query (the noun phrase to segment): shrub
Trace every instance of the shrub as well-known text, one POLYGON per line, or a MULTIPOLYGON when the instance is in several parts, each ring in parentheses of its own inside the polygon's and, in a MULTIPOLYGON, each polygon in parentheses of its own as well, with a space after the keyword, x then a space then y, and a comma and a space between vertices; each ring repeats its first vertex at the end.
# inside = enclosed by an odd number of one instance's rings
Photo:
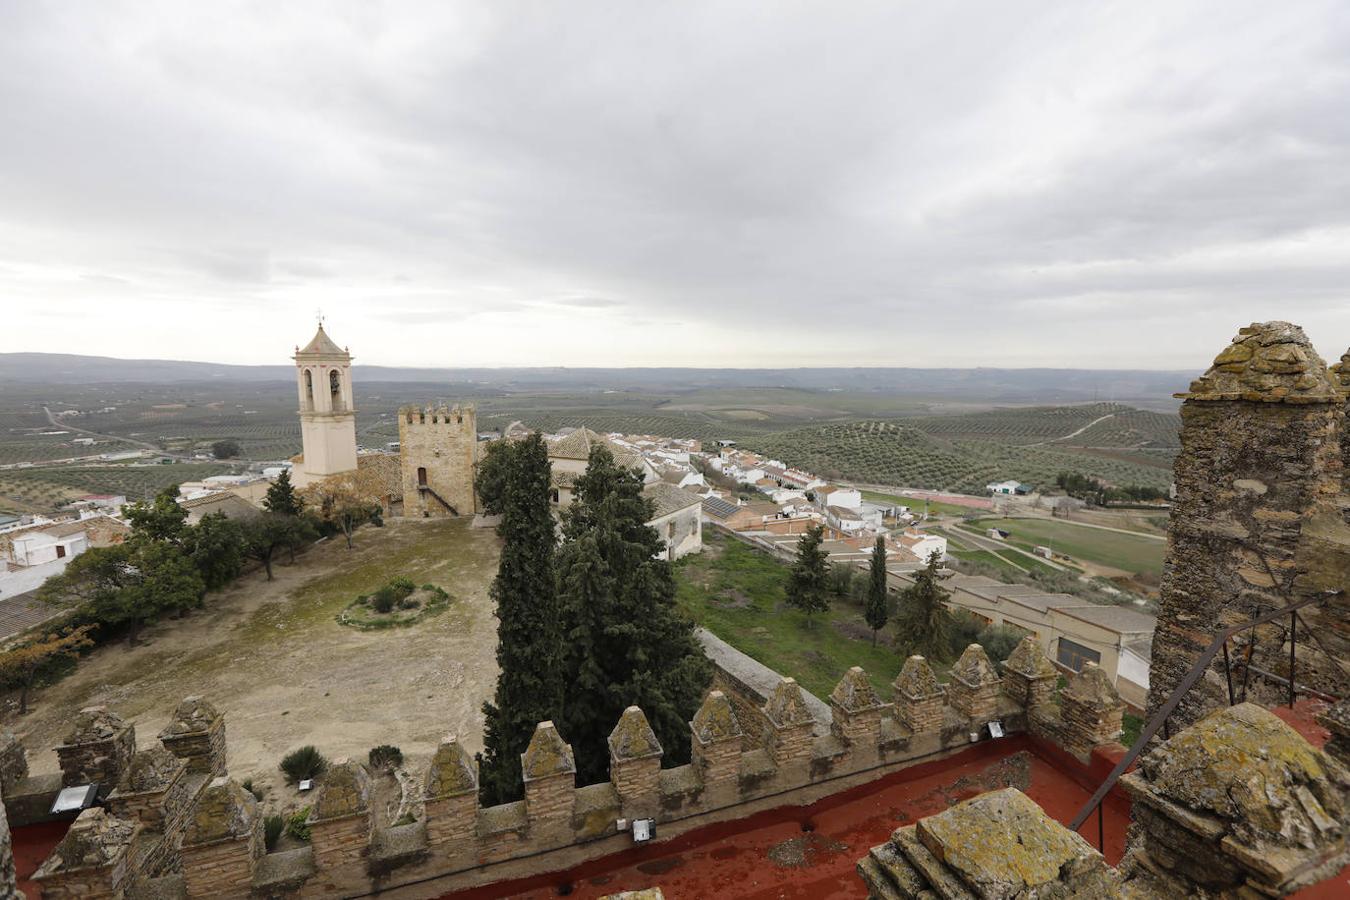
POLYGON ((282 833, 286 829, 287 823, 283 816, 276 814, 266 816, 264 823, 264 839, 265 847, 269 852, 273 850, 282 833))
POLYGON ((1007 659, 1026 633, 1004 625, 989 625, 981 630, 976 641, 984 648, 990 660, 996 663, 1007 659))
POLYGON ((305 806, 288 818, 284 832, 297 840, 308 843, 311 839, 311 831, 307 823, 310 807, 305 806))
POLYGON ((264 797, 264 789, 260 786, 255 786, 252 778, 246 778, 241 782, 241 786, 246 790, 253 795, 256 800, 262 801, 264 797))
POLYGON ((418 608, 422 604, 417 600, 410 597, 402 599, 398 603, 398 607, 405 610, 418 608))
POLYGON ((399 599, 390 591, 386 588, 380 588, 371 597, 371 604, 375 611, 381 613, 388 613, 392 611, 399 599))
POLYGON ((280 763, 280 768, 287 778, 288 783, 296 783, 302 780, 317 778, 327 769, 328 761, 313 745, 306 745, 286 755, 280 763))
POLYGON ((370 597, 372 607, 379 613, 389 613, 405 599, 415 592, 416 586, 411 580, 405 577, 396 577, 377 589, 370 597))
POLYGON ((395 591, 398 596, 405 597, 413 593, 416 589, 414 582, 408 578, 400 576, 392 579, 388 582, 388 587, 395 591))
POLYGON ((375 769, 393 769, 403 764, 403 756, 400 749, 396 746, 385 744, 373 748, 369 751, 368 760, 371 767, 375 769))
POLYGON ((966 610, 954 610, 953 615, 953 628, 951 636, 951 653, 953 657, 959 656, 969 644, 978 642, 981 631, 985 628, 985 623, 966 610))

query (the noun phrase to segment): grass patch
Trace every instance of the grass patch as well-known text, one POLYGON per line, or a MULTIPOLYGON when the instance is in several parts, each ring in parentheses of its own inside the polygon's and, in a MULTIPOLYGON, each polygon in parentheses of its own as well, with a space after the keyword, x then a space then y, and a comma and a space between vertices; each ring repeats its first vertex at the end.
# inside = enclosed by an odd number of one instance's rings
POLYGON ((437 585, 427 584, 412 592, 386 612, 381 612, 373 601, 376 595, 359 597, 336 616, 337 624, 361 630, 377 630, 412 626, 449 608, 450 600, 448 593, 437 585))
POLYGON ((1055 553, 1064 553, 1074 558, 1142 575, 1161 576, 1166 548, 1165 541, 1081 526, 1059 520, 984 518, 972 524, 982 532, 993 526, 1009 531, 1013 542, 1026 542, 1030 545, 1052 545, 1055 553))
MULTIPOLYGON (((785 564, 711 529, 704 532, 705 553, 685 557, 675 565, 678 601, 694 620, 741 651, 783 675, 794 677, 803 687, 824 699, 849 667, 862 665, 883 697, 890 697, 890 686, 904 661, 892 646, 893 630, 890 626, 881 632, 874 648, 859 606, 845 599, 832 598, 832 608, 809 624, 805 615, 784 605, 785 564)), ((944 677, 949 666, 934 665, 944 677)))
POLYGON ((1120 743, 1127 747, 1132 747, 1139 737, 1145 723, 1142 718, 1125 712, 1122 719, 1122 733, 1119 739, 1120 743))

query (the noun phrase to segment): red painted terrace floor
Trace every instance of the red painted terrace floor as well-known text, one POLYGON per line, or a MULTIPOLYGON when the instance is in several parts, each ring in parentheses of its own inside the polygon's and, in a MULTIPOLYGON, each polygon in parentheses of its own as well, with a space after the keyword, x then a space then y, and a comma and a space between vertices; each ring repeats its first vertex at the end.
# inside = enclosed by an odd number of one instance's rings
MULTIPOLYGON (((984 743, 944 760, 913 767, 805 807, 784 807, 732 822, 702 828, 665 843, 636 847, 580 866, 568 872, 508 882, 446 896, 445 900, 476 900, 499 897, 548 898, 563 896, 594 898, 620 891, 659 886, 669 900, 730 897, 763 900, 770 898, 862 898, 867 895, 853 865, 871 847, 888 839, 892 831, 985 791, 1011 784, 1020 787, 1058 821, 1069 822, 1091 793, 1084 783, 1095 786, 1110 769, 1112 760, 1099 759, 1091 774, 1071 759, 1022 735, 999 741, 984 743), (1065 772, 1066 763, 1081 771, 1065 772)), ((1121 857, 1128 818, 1128 802, 1110 797, 1104 819, 1107 858, 1114 863, 1121 857)), ((1095 846, 1098 835, 1095 815, 1084 825, 1083 834, 1095 846)))

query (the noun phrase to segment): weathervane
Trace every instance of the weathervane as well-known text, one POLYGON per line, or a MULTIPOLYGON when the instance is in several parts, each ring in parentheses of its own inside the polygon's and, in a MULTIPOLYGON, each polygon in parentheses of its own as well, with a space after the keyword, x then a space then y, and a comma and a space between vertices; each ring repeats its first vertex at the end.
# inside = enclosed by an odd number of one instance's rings
POLYGON ((324 321, 324 316, 321 308, 316 308, 316 316, 319 327, 322 328, 324 321))

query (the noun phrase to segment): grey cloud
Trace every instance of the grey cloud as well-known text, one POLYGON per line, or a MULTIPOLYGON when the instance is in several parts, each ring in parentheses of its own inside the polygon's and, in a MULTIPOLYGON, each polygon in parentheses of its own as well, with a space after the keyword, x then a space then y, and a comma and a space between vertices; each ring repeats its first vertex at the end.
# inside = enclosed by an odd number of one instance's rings
MULTIPOLYGON (((5 5, 0 14, 0 101, 10 127, 0 149, 0 259, 6 290, 26 290, 28 270, 70 263, 163 296, 202 296, 307 314, 326 292, 372 323, 476 328, 492 314, 555 313, 630 325, 677 317, 690 333, 763 329, 762 342, 705 337, 700 358, 722 351, 730 364, 781 364, 796 351, 843 365, 865 358, 959 365, 1017 360, 1191 366, 1246 318, 1305 318, 1320 342, 1350 340, 1350 7, 1339 1, 1158 3, 1111 5, 1014 3, 772 5, 745 3, 394 4, 335 11, 328 5, 186 7, 178 4, 5 5)), ((497 361, 568 364, 575 342, 550 318, 536 340, 557 356, 497 361)), ((655 333, 634 354, 673 364, 671 344, 655 333)), ((367 361, 402 349, 393 345, 363 349, 367 361)), ((134 325, 108 321, 107 334, 133 333, 134 325)), ((56 290, 33 280, 33 296, 56 290)))

